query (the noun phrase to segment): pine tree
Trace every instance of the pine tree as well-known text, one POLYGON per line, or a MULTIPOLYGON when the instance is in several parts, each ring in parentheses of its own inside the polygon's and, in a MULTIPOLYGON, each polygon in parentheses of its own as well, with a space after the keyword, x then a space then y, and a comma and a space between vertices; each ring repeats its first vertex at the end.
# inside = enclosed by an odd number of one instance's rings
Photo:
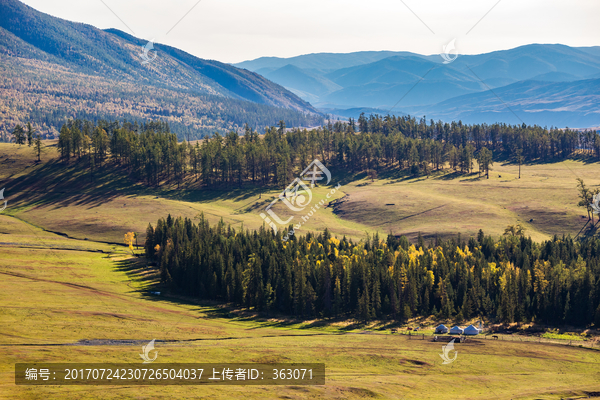
POLYGON ((17 124, 14 129, 12 133, 14 137, 15 141, 15 143, 20 145, 24 144, 26 139, 25 132, 22 126, 18 124, 17 124))
POLYGON ((381 316, 381 306, 382 308, 381 299, 381 295, 379 279, 375 279, 373 285, 372 301, 373 307, 373 315, 377 317, 381 316))
POLYGON ((563 321, 566 323, 570 322, 571 312, 571 299, 570 292, 568 292, 566 297, 563 316, 563 321))
POLYGON ((71 155, 72 146, 71 137, 71 133, 69 129, 66 125, 63 125, 60 132, 59 136, 58 147, 61 157, 63 161, 68 163, 70 159, 71 155))
POLYGON ((35 130, 32 128, 31 123, 28 122, 27 125, 27 138, 28 146, 30 147, 33 145, 34 137, 35 130))
POLYGON ((489 167, 494 164, 492 160, 493 156, 492 152, 485 147, 484 147, 479 151, 477 159, 479 167, 479 175, 480 177, 482 172, 485 172, 487 179, 489 179, 489 167))
POLYGON ((81 158, 81 153, 83 146, 83 135, 82 133, 77 126, 74 126, 71 130, 70 135, 71 133, 71 149, 74 157, 76 154, 78 158, 81 158))
POLYGON ((361 322, 366 323, 370 320, 371 316, 370 304, 369 299, 368 290, 363 290, 362 294, 359 299, 358 304, 358 313, 357 317, 361 322))
POLYGON ((521 179, 521 166, 524 160, 523 154, 523 150, 522 148, 518 148, 516 151, 516 156, 519 167, 519 179, 521 179))
POLYGON ((333 308, 334 316, 339 316, 341 313, 343 309, 343 305, 341 289, 341 285, 339 277, 336 277, 334 291, 334 301, 333 308))
POLYGON ((149 259, 153 260, 155 256, 154 248, 156 244, 154 238, 154 229, 150 223, 149 223, 146 229, 146 236, 144 245, 145 253, 149 259))
POLYGON ((42 145, 41 136, 38 134, 35 139, 35 149, 37 156, 37 161, 40 162, 41 162, 42 145))
POLYGON ((588 220, 591 220, 593 216, 592 211, 591 204, 593 200, 593 193, 587 187, 584 182, 581 178, 577 178, 577 183, 578 181, 577 187, 579 191, 579 195, 580 201, 577 206, 585 207, 587 211, 588 215, 588 220))

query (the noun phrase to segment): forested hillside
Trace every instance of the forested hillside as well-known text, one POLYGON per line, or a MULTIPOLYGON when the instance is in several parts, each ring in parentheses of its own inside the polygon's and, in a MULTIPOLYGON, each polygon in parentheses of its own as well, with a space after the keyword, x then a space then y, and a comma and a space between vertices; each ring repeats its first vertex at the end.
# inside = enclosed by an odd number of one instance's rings
POLYGON ((84 119, 93 121, 123 119, 142 123, 157 120, 167 122, 179 139, 196 139, 215 133, 241 129, 247 123, 255 129, 262 129, 283 120, 291 126, 310 126, 321 123, 322 117, 309 116, 297 111, 207 94, 191 94, 185 90, 173 90, 149 86, 140 86, 130 82, 115 82, 108 79, 70 72, 60 67, 36 61, 20 61, 18 66, 0 65, 0 114, 2 118, 0 125, 0 140, 10 141, 10 133, 15 125, 30 122, 46 138, 53 138, 68 119, 84 119), (37 65, 29 70, 29 62, 37 65))
POLYGON ((157 119, 169 122, 172 130, 182 137, 200 138, 203 134, 240 129, 246 122, 256 129, 284 120, 291 126, 315 126, 323 120, 316 109, 287 90, 255 73, 212 60, 204 60, 166 45, 155 44, 150 56, 152 62, 143 64, 139 54, 147 42, 116 30, 101 30, 92 26, 63 20, 37 11, 16 0, 0 0, 0 116, 0 134, 4 137, 15 124, 30 122, 44 134, 56 133, 65 121, 71 118, 102 119, 127 119, 141 122, 157 119))
POLYGON ((533 320, 544 323, 585 325, 593 323, 600 326, 600 238, 577 242, 567 237, 556 237, 544 243, 535 243, 513 231, 497 241, 481 232, 466 242, 459 238, 441 242, 410 244, 406 238, 389 235, 385 240, 373 235, 358 243, 333 237, 327 231, 318 235, 309 234, 284 242, 280 233, 274 234, 272 230, 238 231, 221 223, 213 227, 202 217, 197 224, 188 219, 174 218, 170 216, 146 228, 145 256, 159 264, 162 280, 174 292, 206 299, 225 301, 266 311, 272 310, 299 317, 350 317, 365 321, 376 318, 391 318, 402 321, 414 316, 428 316, 433 314, 441 318, 469 319, 475 317, 494 318, 504 322, 528 322, 533 320))

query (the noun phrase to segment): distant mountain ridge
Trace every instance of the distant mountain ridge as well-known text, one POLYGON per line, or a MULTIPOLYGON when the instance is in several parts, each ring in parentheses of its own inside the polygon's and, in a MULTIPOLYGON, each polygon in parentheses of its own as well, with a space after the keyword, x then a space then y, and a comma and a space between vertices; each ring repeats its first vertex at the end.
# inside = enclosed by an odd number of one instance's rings
POLYGON ((285 59, 262 58, 237 64, 237 66, 254 68, 268 78, 282 85, 327 112, 338 110, 338 115, 348 114, 340 110, 365 108, 392 109, 392 113, 418 113, 435 119, 464 118, 465 122, 504 122, 500 118, 514 119, 514 114, 506 109, 502 113, 498 109, 483 111, 488 105, 481 104, 476 100, 486 96, 497 98, 490 90, 513 96, 511 103, 533 124, 563 123, 575 128, 600 123, 600 106, 588 103, 593 96, 582 82, 600 77, 600 46, 576 48, 558 44, 532 44, 511 49, 476 55, 461 55, 452 63, 443 65, 441 56, 433 55, 428 56, 405 52, 363 52, 344 54, 313 54, 285 59), (532 90, 531 83, 512 86, 529 80, 557 84, 551 85, 536 83, 536 90, 514 97, 516 88, 532 90), (321 85, 305 85, 299 77, 308 73, 321 85), (561 96, 560 90, 569 91, 570 99, 561 96), (545 104, 553 104, 549 109, 545 104))
POLYGON ((426 111, 427 115, 434 114, 445 120, 461 120, 465 122, 470 122, 478 118, 485 117, 512 124, 521 124, 579 128, 584 127, 596 127, 600 118, 600 113, 598 107, 600 103, 600 78, 594 79, 565 82, 545 82, 533 80, 522 81, 488 91, 458 97, 421 109, 417 107, 408 109, 414 114, 419 115, 426 111))
POLYGON ((414 56, 426 58, 430 56, 422 56, 415 53, 400 51, 401 52, 387 51, 362 51, 351 53, 316 53, 287 58, 273 57, 263 57, 256 59, 233 64, 238 67, 254 71, 264 68, 268 68, 274 70, 288 65, 292 65, 302 69, 315 70, 325 72, 329 72, 334 70, 376 62, 392 56, 414 56))
MULTIPOLYGON (((94 81, 129 87, 121 94, 127 98, 142 87, 152 87, 153 99, 147 98, 148 102, 157 104, 151 108, 165 109, 156 114, 145 112, 143 107, 129 105, 116 112, 103 111, 104 115, 115 118, 126 117, 144 119, 168 116, 175 113, 189 118, 189 127, 220 130, 233 128, 240 123, 222 111, 227 108, 239 110, 251 124, 276 124, 280 118, 290 123, 312 125, 322 117, 317 109, 288 90, 256 73, 216 61, 201 59, 178 49, 160 44, 153 44, 157 57, 153 62, 143 65, 139 54, 147 42, 115 29, 101 30, 89 25, 67 21, 39 12, 17 0, 0 0, 0 66, 6 73, 6 79, 0 89, 7 98, 16 85, 24 86, 28 92, 27 110, 20 110, 20 119, 24 120, 38 114, 51 112, 52 107, 38 107, 44 97, 58 99, 51 92, 62 91, 73 97, 77 84, 71 81, 78 75, 81 91, 86 93, 95 90, 88 83, 94 81), (36 80, 44 80, 46 76, 51 76, 53 84, 61 87, 42 93, 36 87, 36 80), (183 93, 195 98, 187 100, 187 105, 182 105, 183 93), (179 100, 161 102, 161 98, 179 98, 179 100)), ((94 109, 113 108, 124 100, 111 96, 109 92, 96 97, 86 96, 86 102, 95 102, 87 105, 85 112, 93 113, 94 109)), ((186 124, 182 118, 171 122, 186 124)), ((82 116, 82 110, 74 110, 74 114, 82 116)))

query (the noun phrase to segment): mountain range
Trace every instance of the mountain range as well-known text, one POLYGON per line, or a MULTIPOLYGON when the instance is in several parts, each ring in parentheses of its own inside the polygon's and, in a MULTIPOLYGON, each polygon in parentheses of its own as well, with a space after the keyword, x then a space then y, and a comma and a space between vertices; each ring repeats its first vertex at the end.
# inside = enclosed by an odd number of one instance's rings
POLYGON ((168 122, 172 130, 182 138, 194 139, 216 131, 241 130, 246 123, 257 130, 284 120, 287 126, 314 126, 322 123, 324 113, 339 118, 358 117, 359 113, 408 114, 446 121, 461 120, 466 123, 506 123, 579 128, 600 126, 600 47, 571 47, 559 44, 535 44, 477 55, 460 55, 449 64, 438 55, 423 55, 409 52, 367 51, 343 54, 333 53, 308 54, 290 58, 264 57, 232 65, 200 58, 168 45, 148 42, 116 29, 102 30, 86 24, 71 22, 39 12, 17 0, 0 0, 0 140, 6 140, 15 125, 30 122, 46 136, 54 136, 68 118, 144 121, 157 119, 168 122))
POLYGON ((406 52, 361 52, 345 54, 320 53, 288 58, 266 57, 240 63, 234 65, 256 72, 285 87, 324 112, 344 117, 369 107, 382 113, 409 114, 448 121, 455 120, 471 123, 498 122, 579 127, 600 126, 600 46, 579 48, 556 44, 532 44, 511 49, 476 55, 459 55, 453 62, 445 64, 439 55, 423 55, 406 52))
POLYGON ((213 60, 202 59, 170 46, 154 43, 148 53, 151 62, 143 63, 143 51, 148 42, 115 29, 102 30, 86 24, 71 22, 39 12, 17 0, 0 0, 0 68, 2 72, 0 104, 1 114, 0 130, 9 131, 18 123, 33 122, 42 128, 56 131, 67 117, 143 120, 162 119, 170 123, 174 130, 186 134, 208 133, 216 130, 237 129, 247 123, 256 128, 277 124, 282 119, 292 126, 319 124, 322 118, 318 110, 288 90, 256 73, 213 60))

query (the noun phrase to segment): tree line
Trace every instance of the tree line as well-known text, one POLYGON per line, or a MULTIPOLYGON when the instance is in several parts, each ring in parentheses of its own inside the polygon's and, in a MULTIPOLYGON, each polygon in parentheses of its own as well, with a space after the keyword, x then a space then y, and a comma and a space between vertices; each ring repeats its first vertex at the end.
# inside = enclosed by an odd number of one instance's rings
POLYGON ((231 303, 265 312, 275 311, 286 315, 306 318, 317 317, 355 318, 361 321, 388 319, 403 321, 414 316, 434 316, 461 320, 476 317, 490 318, 505 322, 528 321, 557 324, 567 323, 577 325, 600 324, 600 238, 590 238, 584 241, 575 241, 569 237, 555 237, 542 243, 535 243, 518 228, 507 229, 504 236, 496 240, 480 231, 477 237, 464 241, 460 237, 428 244, 419 236, 418 243, 411 244, 406 237, 389 235, 384 239, 375 234, 359 242, 333 237, 327 230, 319 234, 307 234, 284 242, 280 234, 264 228, 255 231, 237 230, 221 222, 212 227, 201 214, 197 223, 189 219, 173 218, 169 215, 146 229, 145 256, 158 264, 162 281, 175 293, 231 303))
POLYGON ((398 131, 411 138, 439 141, 450 143, 456 147, 473 145, 475 152, 485 147, 508 158, 516 158, 519 152, 528 161, 547 161, 557 157, 564 158, 569 156, 576 151, 581 151, 600 158, 600 137, 596 130, 578 130, 541 127, 536 125, 529 126, 524 123, 520 125, 510 125, 502 123, 469 125, 458 122, 427 121, 425 117, 419 119, 409 116, 396 117, 388 115, 384 117, 377 115, 371 115, 367 118, 364 113, 357 119, 360 132, 379 133, 386 135, 398 131))
POLYGON ((459 173, 472 173, 477 162, 479 173, 488 175, 495 159, 504 158, 520 164, 527 162, 542 162, 570 157, 577 152, 600 159, 600 135, 595 131, 548 129, 536 126, 486 125, 464 125, 460 123, 426 123, 424 118, 418 120, 409 116, 366 117, 362 114, 358 121, 336 122, 313 130, 299 129, 288 130, 282 120, 277 127, 266 127, 264 135, 246 125, 242 135, 232 131, 224 135, 215 133, 194 144, 184 141, 180 143, 166 122, 143 123, 73 120, 61 127, 58 148, 65 163, 86 156, 91 170, 97 165, 109 162, 122 166, 135 179, 157 186, 165 183, 217 185, 241 184, 247 182, 263 185, 286 185, 316 157, 329 167, 354 172, 368 171, 373 176, 382 171, 406 171, 411 174, 429 175, 434 171, 448 168, 459 173))

